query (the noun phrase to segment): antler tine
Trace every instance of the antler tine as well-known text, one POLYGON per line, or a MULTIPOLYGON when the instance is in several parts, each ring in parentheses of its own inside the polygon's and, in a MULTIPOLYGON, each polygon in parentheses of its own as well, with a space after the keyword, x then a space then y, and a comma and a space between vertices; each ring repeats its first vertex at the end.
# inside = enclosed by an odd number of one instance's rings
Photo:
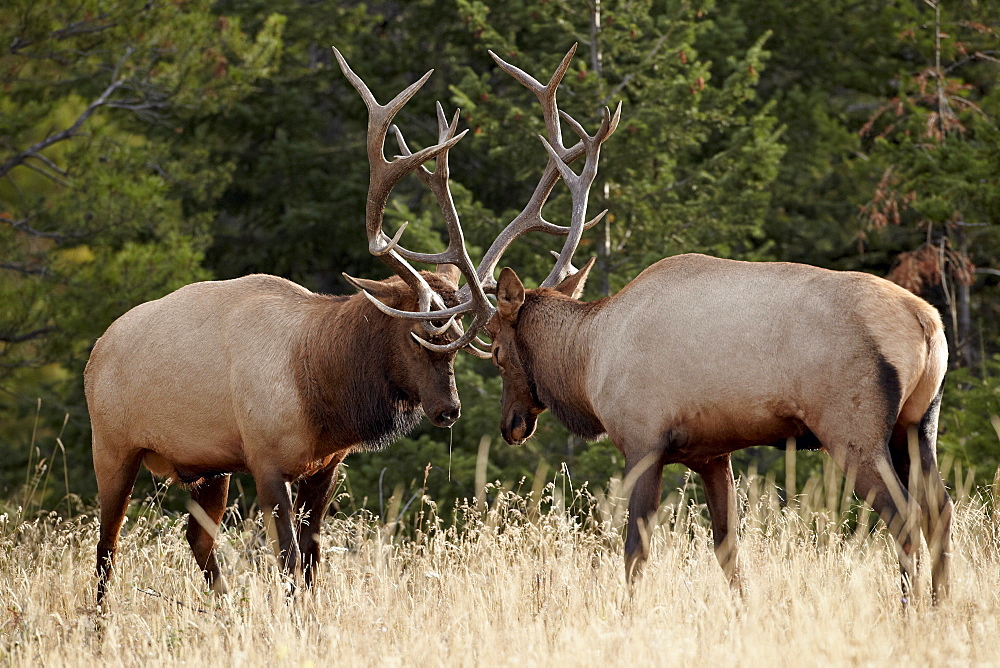
MULTIPOLYGON (((559 159, 556 149, 544 138, 540 138, 550 157, 556 164, 571 193, 572 201, 572 208, 570 230, 555 265, 540 286, 551 287, 571 273, 571 262, 584 230, 589 225, 585 219, 590 190, 597 173, 601 146, 617 127, 620 117, 621 103, 619 103, 614 114, 605 106, 601 126, 592 138, 577 121, 562 111, 562 116, 577 134, 585 148, 586 160, 580 175, 575 174, 566 163, 559 159)), ((604 212, 589 223, 596 223, 605 213, 604 212)))
POLYGON ((486 324, 495 312, 495 308, 491 307, 489 312, 478 310, 474 312, 473 322, 460 338, 453 342, 440 345, 431 343, 415 335, 413 336, 423 347, 436 352, 444 352, 464 348, 473 342, 478 340, 478 332, 485 327, 486 324))
POLYGON ((489 53, 499 67, 535 94, 543 108, 543 114, 546 125, 546 131, 554 145, 558 147, 561 157, 566 158, 565 154, 566 150, 563 145, 556 96, 556 92, 569 67, 578 45, 574 43, 562 60, 547 84, 543 85, 536 79, 519 68, 503 60, 490 49, 489 53))
MULTIPOLYGON (((431 254, 413 252, 400 247, 395 248, 405 259, 429 263, 451 263, 462 269, 463 265, 471 270, 472 264, 465 248, 464 235, 449 187, 449 172, 448 153, 447 149, 439 153, 433 173, 422 164, 416 173, 418 177, 438 199, 449 232, 449 243, 446 251, 431 254)), ((446 121, 441 104, 436 103, 439 129, 439 142, 446 143, 451 137, 457 127, 459 112, 457 110, 451 124, 446 121)), ((402 156, 407 157, 411 154, 401 132, 393 126, 402 156)))
POLYGON ((467 344, 463 350, 480 359, 491 359, 492 356, 490 352, 487 352, 477 347, 476 341, 478 341, 478 337, 476 340, 467 344))
POLYGON ((446 319, 463 314, 470 310, 470 305, 467 301, 454 306, 431 311, 404 311, 393 308, 386 305, 368 292, 364 292, 367 298, 380 310, 385 314, 406 319, 417 320, 439 320, 446 319))
POLYGON ((491 343, 488 342, 477 336, 466 346, 463 350, 480 359, 491 359, 492 355, 490 351, 491 343))

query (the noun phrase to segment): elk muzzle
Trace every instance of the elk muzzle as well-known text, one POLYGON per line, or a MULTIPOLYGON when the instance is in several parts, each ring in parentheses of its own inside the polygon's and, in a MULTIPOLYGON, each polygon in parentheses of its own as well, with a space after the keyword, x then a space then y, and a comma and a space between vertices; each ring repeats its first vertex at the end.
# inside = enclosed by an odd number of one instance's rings
POLYGON ((513 445, 521 445, 532 436, 535 430, 537 422, 537 417, 532 414, 525 414, 513 413, 510 417, 502 421, 501 426, 501 430, 503 437, 508 444, 513 445))
POLYGON ((435 426, 448 428, 452 426, 460 417, 461 403, 457 400, 428 412, 428 417, 435 426))

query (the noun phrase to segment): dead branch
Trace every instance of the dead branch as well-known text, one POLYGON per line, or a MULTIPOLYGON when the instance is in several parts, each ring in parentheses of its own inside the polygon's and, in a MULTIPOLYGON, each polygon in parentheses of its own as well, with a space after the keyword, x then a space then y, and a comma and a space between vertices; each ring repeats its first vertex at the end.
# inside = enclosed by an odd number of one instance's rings
POLYGON ((40 338, 45 335, 56 329, 54 326, 45 326, 23 334, 17 334, 5 332, 0 332, 0 342, 7 343, 19 343, 34 339, 40 338))
POLYGON ((105 89, 98 98, 91 102, 70 127, 49 136, 26 149, 14 155, 0 166, 0 178, 4 177, 15 167, 26 164, 29 159, 34 158, 44 163, 49 159, 41 157, 40 152, 55 144, 78 135, 81 127, 92 114, 99 108, 107 104, 111 95, 126 82, 126 78, 118 78, 105 89))
POLYGON ((0 222, 8 225, 18 231, 35 237, 52 239, 58 242, 62 241, 66 236, 56 232, 47 232, 35 229, 28 224, 28 218, 17 220, 0 214, 0 222))
MULTIPOLYGON (((116 22, 99 23, 108 19, 108 14, 102 14, 94 19, 72 22, 61 28, 53 31, 42 41, 58 41, 82 35, 98 33, 118 26, 116 22)), ((24 49, 38 43, 38 40, 26 39, 16 37, 7 49, 8 54, 15 55, 24 49)))
POLYGON ((26 264, 6 262, 0 262, 0 269, 12 271, 22 274, 29 275, 38 275, 43 276, 49 272, 46 267, 38 266, 33 266, 26 264))

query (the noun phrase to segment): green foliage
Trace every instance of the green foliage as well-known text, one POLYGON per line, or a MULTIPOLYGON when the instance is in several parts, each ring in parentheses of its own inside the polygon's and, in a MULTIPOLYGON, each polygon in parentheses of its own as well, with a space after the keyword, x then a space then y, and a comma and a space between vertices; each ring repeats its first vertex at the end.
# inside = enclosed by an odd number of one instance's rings
MULTIPOLYGON (((780 259, 899 275, 906 257, 925 244, 970 256, 968 296, 946 272, 944 285, 926 279, 923 294, 941 308, 954 345, 976 348, 985 359, 950 374, 941 417, 941 451, 988 474, 997 464, 996 408, 1000 319, 996 272, 1000 264, 997 28, 992 3, 958 1, 942 6, 940 44, 936 39, 934 7, 927 3, 646 0, 623 2, 420 0, 368 4, 347 0, 199 0, 129 3, 112 0, 11 0, 0 10, 0 305, 0 447, 8 470, 0 472, 0 497, 35 478, 63 442, 72 492, 94 494, 80 379, 90 345, 120 313, 192 281, 262 272, 284 275, 318 291, 347 292, 339 272, 382 279, 388 271, 368 253, 363 222, 368 179, 365 106, 338 70, 329 47, 336 45, 383 103, 433 67, 436 73, 396 119, 413 149, 435 142, 434 101, 459 108, 469 133, 451 153, 452 189, 474 260, 527 201, 545 165, 541 116, 533 96, 495 66, 486 49, 544 80, 575 41, 580 45, 559 94, 560 106, 593 133, 604 108, 623 102, 621 125, 604 147, 589 214, 607 208, 610 214, 582 242, 577 258, 599 257, 587 297, 613 293, 658 258, 690 250, 746 259, 780 259), (942 117, 933 72, 937 70, 953 116, 942 117)), ((382 452, 354 454, 345 463, 353 504, 386 513, 422 490, 434 499, 471 498, 482 480, 535 489, 555 477, 600 488, 622 473, 622 457, 610 443, 582 443, 546 414, 535 438, 517 449, 499 439, 500 381, 490 363, 461 356, 456 368, 464 415, 448 433, 427 424, 382 452), (478 453, 489 437, 488 463, 478 453)), ((385 214, 388 233, 409 220, 403 245, 424 252, 442 249, 444 229, 435 199, 413 178, 398 184, 385 214)), ((530 234, 513 245, 503 260, 532 284, 546 274, 559 239, 530 234)), ((782 479, 783 452, 761 447, 735 456, 737 471, 754 468, 782 479)), ((565 223, 570 200, 560 184, 544 209, 549 221, 565 223)), ((823 457, 799 453, 800 479, 822 467, 823 457)), ((686 472, 673 467, 664 488, 685 485, 686 472)))
POLYGON ((240 30, 239 22, 213 13, 209 1, 149 3, 143 6, 98 0, 71 3, 14 1, 0 6, 0 39, 7 46, 0 58, 0 240, 0 390, 7 400, 0 403, 0 440, 26 454, 38 397, 42 398, 40 421, 44 435, 68 413, 71 421, 65 432, 75 473, 87 468, 86 421, 80 378, 91 345, 112 320, 136 304, 158 297, 184 284, 210 276, 201 265, 214 217, 214 202, 231 178, 232 168, 217 152, 218 138, 199 132, 198 121, 251 93, 253 81, 269 74, 281 47, 282 16, 268 17, 253 39, 240 30))
MULTIPOLYGON (((746 254, 757 247, 769 196, 768 190, 783 152, 775 119, 768 105, 754 106, 756 80, 766 58, 764 34, 747 51, 726 53, 726 63, 717 67, 700 57, 695 43, 719 38, 709 3, 643 2, 605 5, 599 14, 573 3, 508 3, 502 12, 489 12, 484 3, 458 3, 475 41, 545 81, 574 41, 580 47, 560 90, 560 106, 592 132, 598 127, 601 107, 623 102, 621 127, 602 149, 602 166, 591 198, 594 210, 609 209, 607 223, 583 240, 580 253, 599 256, 592 292, 603 295, 622 286, 652 261, 674 253, 695 250, 725 255, 746 254)), ((545 131, 534 97, 495 67, 481 73, 478 66, 466 68, 451 91, 473 132, 463 150, 490 156, 492 183, 479 188, 464 180, 504 220, 525 203, 547 159, 531 136, 545 131)), ((510 252, 511 264, 530 278, 539 279, 548 272, 546 248, 555 245, 550 239, 529 238, 510 252)), ((568 215, 568 195, 558 187, 547 207, 548 218, 557 222, 568 215)), ((480 239, 493 231, 471 229, 470 236, 480 239)), ((576 141, 569 129, 563 130, 567 145, 576 141)))
POLYGON ((954 369, 947 377, 940 418, 939 449, 943 457, 952 457, 966 466, 974 468, 984 482, 989 481, 1000 465, 997 455, 1000 450, 1000 355, 995 355, 990 359, 985 361, 981 370, 977 373, 967 368, 954 369))
MULTIPOLYGON (((364 148, 364 106, 337 69, 329 46, 338 45, 349 59, 361 52, 379 53, 379 48, 364 49, 363 43, 383 19, 360 4, 330 1, 307 3, 285 0, 278 2, 220 2, 218 12, 238 14, 248 27, 259 27, 271 11, 284 17, 283 46, 275 72, 257 82, 255 93, 223 109, 206 123, 205 132, 222 140, 221 155, 235 166, 232 181, 220 198, 207 263, 218 278, 229 278, 255 272, 275 273, 331 292, 347 289, 340 279, 340 271, 366 276, 377 262, 367 254, 363 224, 367 177, 364 148)), ((382 100, 387 96, 376 86, 382 100)))

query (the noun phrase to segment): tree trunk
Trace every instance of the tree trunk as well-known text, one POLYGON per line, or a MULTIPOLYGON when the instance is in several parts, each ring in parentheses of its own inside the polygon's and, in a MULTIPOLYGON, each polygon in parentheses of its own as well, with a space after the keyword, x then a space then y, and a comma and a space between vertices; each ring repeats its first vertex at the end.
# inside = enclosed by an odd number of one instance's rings
MULTIPOLYGON (((607 215, 600 225, 602 236, 596 245, 597 253, 596 273, 598 290, 601 297, 610 296, 611 292, 610 280, 612 251, 610 221, 607 215)), ((602 66, 602 57, 599 39, 599 34, 601 27, 601 0, 591 0, 590 41, 591 68, 598 78, 603 77, 602 66)), ((609 189, 608 183, 605 181, 601 195, 603 208, 607 208, 609 189)))
MULTIPOLYGON (((973 333, 971 310, 971 294, 970 286, 964 282, 956 280, 955 292, 956 312, 955 326, 956 330, 954 335, 955 339, 956 365, 962 367, 973 368, 978 362, 978 350, 975 344, 973 333)), ((956 226, 955 239, 959 257, 967 258, 968 248, 967 236, 960 223, 956 226)))

